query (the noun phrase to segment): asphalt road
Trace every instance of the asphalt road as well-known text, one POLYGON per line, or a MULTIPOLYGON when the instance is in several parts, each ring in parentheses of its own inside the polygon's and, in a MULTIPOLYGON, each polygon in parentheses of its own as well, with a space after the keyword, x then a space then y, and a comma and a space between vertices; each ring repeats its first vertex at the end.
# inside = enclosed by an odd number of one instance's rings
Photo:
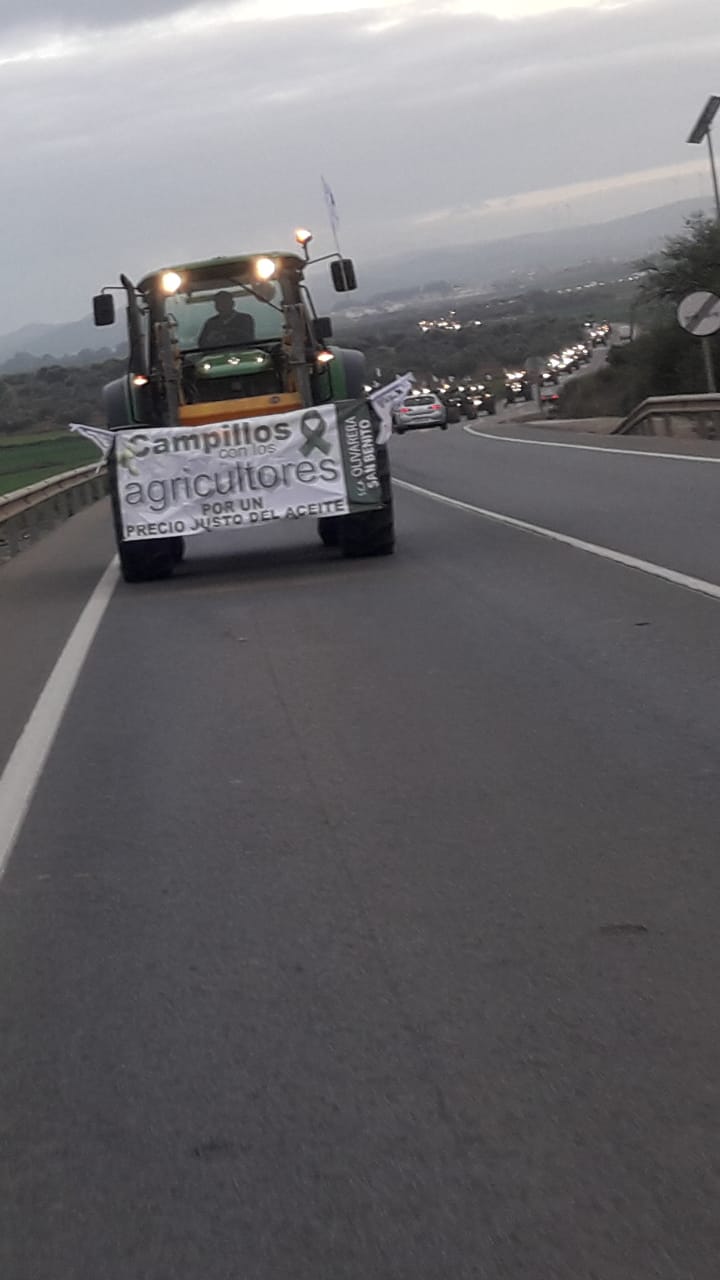
MULTIPOLYGON (((198 541, 180 575, 170 583, 116 589, 67 711, 0 890, 0 1276, 19 1280, 716 1280, 720 1247, 720 1087, 718 785, 720 603, 614 563, 400 490, 396 558, 347 564, 317 545, 312 525, 198 541)), ((393 446, 396 474, 424 487, 719 582, 716 465, 482 441, 457 430, 409 435, 393 446)), ((95 508, 0 571, 0 615, 6 620, 0 690, 10 715, 0 746, 4 762, 84 598, 110 556, 104 507, 95 508)))

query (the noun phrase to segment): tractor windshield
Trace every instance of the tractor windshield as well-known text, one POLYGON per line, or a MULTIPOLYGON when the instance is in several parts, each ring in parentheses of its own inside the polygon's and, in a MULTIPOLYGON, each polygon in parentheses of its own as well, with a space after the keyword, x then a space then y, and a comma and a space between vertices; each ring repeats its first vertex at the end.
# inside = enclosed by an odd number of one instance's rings
POLYGON ((203 281, 191 282, 190 288, 167 299, 166 313, 174 327, 174 335, 182 351, 216 350, 281 339, 283 330, 282 295, 280 286, 277 282, 254 285, 251 291, 230 280, 225 282, 216 278, 211 282, 203 281))

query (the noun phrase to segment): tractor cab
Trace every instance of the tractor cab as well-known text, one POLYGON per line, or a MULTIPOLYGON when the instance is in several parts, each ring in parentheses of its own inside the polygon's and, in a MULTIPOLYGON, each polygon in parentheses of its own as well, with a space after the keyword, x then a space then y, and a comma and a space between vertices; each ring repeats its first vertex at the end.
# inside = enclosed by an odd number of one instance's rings
POLYGON ((303 262, 295 256, 269 255, 168 268, 143 279, 138 290, 147 300, 151 325, 150 343, 151 363, 162 368, 169 356, 177 371, 177 421, 182 425, 209 422, 221 417, 250 417, 302 408, 303 399, 298 372, 303 367, 313 368, 318 345, 301 292, 303 262))
MULTIPOLYGON (((231 258, 219 258, 162 268, 145 276, 137 286, 121 276, 127 302, 130 360, 129 394, 132 421, 157 421, 167 425, 200 425, 218 420, 281 413, 331 400, 336 390, 330 366, 336 354, 326 346, 333 330, 329 318, 318 317, 303 277, 308 262, 306 241, 301 241, 306 255, 275 252, 231 258)), ((333 256, 331 268, 336 289, 355 288, 353 263, 333 256)), ((95 323, 102 325, 115 321, 113 296, 105 291, 94 299, 95 323)))

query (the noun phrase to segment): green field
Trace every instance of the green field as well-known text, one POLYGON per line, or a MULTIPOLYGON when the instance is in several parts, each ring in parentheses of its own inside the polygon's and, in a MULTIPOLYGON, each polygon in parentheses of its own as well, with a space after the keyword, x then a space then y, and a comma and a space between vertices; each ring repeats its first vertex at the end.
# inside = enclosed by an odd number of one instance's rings
POLYGON ((0 494, 5 494, 39 482, 55 474, 73 469, 101 459, 99 452, 91 442, 65 431, 48 433, 43 435, 0 435, 0 494))

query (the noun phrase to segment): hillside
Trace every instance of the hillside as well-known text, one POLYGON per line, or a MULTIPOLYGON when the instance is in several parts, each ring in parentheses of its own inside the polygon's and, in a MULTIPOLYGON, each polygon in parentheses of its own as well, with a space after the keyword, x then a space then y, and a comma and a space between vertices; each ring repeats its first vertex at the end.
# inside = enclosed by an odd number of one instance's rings
POLYGON ((607 263, 633 261, 657 250, 665 237, 682 229, 685 219, 700 209, 709 212, 709 201, 686 200, 607 222, 511 237, 504 239, 420 250, 375 263, 359 264, 360 290, 352 297, 362 303, 390 290, 403 290, 420 287, 427 281, 439 280, 483 287, 518 276, 553 271, 581 263, 594 262, 607 267, 607 263))
MULTIPOLYGON (((686 200, 607 222, 496 240, 413 251, 389 259, 357 263, 360 287, 355 295, 340 297, 329 290, 326 277, 319 268, 313 290, 320 308, 341 311, 394 295, 405 304, 431 291, 448 297, 454 285, 487 293, 496 288, 548 285, 553 274, 584 264, 586 273, 593 263, 600 278, 606 278, 613 264, 626 264, 657 250, 665 237, 681 229, 685 219, 704 205, 702 201, 686 200)), ((90 315, 66 324, 33 323, 0 335, 0 373, 32 371, 52 362, 87 363, 123 354, 125 338, 122 318, 113 327, 97 330, 90 315)))

